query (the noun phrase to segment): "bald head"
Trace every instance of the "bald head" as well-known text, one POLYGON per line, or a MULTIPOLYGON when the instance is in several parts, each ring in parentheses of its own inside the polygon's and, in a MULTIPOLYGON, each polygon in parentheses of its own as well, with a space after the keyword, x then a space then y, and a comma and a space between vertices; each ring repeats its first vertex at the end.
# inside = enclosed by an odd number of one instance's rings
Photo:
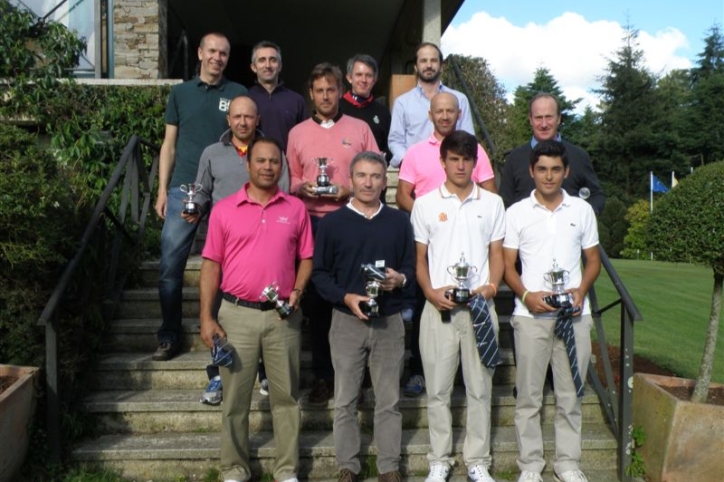
POLYGON ((434 128, 434 135, 441 140, 451 133, 455 131, 457 122, 460 115, 459 104, 457 98, 452 94, 443 92, 437 94, 431 99, 430 106, 429 117, 433 124, 434 128))
POLYGON ((231 129, 233 137, 245 145, 248 145, 254 137, 259 120, 258 109, 254 101, 249 96, 238 96, 232 100, 227 116, 228 123, 231 129))

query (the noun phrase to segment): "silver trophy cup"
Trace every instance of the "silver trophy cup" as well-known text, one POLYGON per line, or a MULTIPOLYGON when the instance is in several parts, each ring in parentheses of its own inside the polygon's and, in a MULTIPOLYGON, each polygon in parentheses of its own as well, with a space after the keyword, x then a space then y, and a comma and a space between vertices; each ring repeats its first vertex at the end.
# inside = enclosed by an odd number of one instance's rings
POLYGON ((337 186, 332 185, 330 179, 329 175, 327 174, 328 160, 327 158, 316 158, 315 160, 318 165, 319 173, 316 179, 317 186, 313 189, 317 195, 326 194, 337 194, 338 191, 337 186))
POLYGON ((201 191, 203 186, 198 183, 192 183, 190 184, 183 184, 178 188, 187 196, 183 203, 183 213, 191 215, 199 214, 199 203, 194 200, 195 195, 201 191))
POLYGON ((278 283, 274 282, 262 289, 262 293, 259 298, 264 302, 271 302, 275 304, 275 308, 281 319, 285 319, 293 313, 294 308, 285 301, 279 298, 279 288, 278 283))
POLYGON ((371 300, 360 302, 360 308, 364 315, 371 318, 380 317, 379 305, 375 299, 381 294, 381 284, 386 278, 384 267, 378 267, 373 264, 369 263, 361 265, 361 272, 365 281, 365 292, 371 300))
POLYGON ((468 281, 477 270, 477 268, 468 264, 465 259, 464 253, 461 253, 460 260, 455 264, 447 267, 447 272, 457 281, 457 287, 446 292, 446 296, 452 301, 459 304, 465 304, 471 299, 471 293, 469 288, 467 285, 468 281))
POLYGON ((544 279, 551 288, 553 295, 545 297, 546 303, 556 308, 571 307, 573 299, 570 293, 565 293, 565 288, 570 278, 570 272, 560 267, 554 258, 552 269, 544 274, 544 279))

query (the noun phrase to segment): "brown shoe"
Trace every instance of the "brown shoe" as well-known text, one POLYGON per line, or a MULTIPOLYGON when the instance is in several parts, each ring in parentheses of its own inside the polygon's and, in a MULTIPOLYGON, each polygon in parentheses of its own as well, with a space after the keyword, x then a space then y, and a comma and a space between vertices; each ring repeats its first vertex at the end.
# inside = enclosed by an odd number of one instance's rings
POLYGON ((322 407, 327 406, 329 400, 334 397, 334 385, 333 381, 322 379, 317 379, 308 397, 309 405, 322 407))
POLYGON ((378 482, 402 482, 402 478, 401 473, 397 470, 392 471, 378 475, 378 482))
POLYGON ((339 473, 338 482, 357 482, 358 480, 358 475, 354 473, 348 469, 341 469, 339 473))
POLYGON ((167 361, 171 359, 178 354, 179 349, 178 345, 168 342, 162 342, 152 356, 152 360, 157 361, 167 361))

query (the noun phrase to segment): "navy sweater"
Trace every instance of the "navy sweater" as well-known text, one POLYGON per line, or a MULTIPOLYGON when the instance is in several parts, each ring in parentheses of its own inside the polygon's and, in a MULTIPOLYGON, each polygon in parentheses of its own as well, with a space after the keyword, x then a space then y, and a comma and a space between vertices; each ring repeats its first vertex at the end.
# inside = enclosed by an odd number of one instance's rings
MULTIPOLYGON (((408 281, 407 290, 415 276, 415 248, 411 224, 405 214, 393 208, 386 206, 372 219, 367 219, 345 206, 321 218, 316 236, 313 263, 313 282, 320 295, 341 311, 352 314, 343 301, 346 293, 365 295, 365 282, 360 270, 362 264, 384 260, 385 266, 393 269, 405 275, 408 281)), ((382 316, 388 316, 399 312, 403 307, 403 290, 397 289, 390 292, 382 292, 377 299, 382 316)))

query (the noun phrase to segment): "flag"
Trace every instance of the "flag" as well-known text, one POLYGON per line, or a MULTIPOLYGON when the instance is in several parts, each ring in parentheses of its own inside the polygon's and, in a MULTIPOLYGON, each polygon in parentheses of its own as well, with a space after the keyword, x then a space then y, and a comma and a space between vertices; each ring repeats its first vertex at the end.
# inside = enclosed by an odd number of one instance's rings
POLYGON ((672 189, 678 185, 678 180, 675 175, 675 173, 676 172, 672 171, 671 176, 671 187, 672 189))
POLYGON ((665 193, 669 191, 669 187, 668 189, 655 175, 651 174, 651 192, 665 193))

